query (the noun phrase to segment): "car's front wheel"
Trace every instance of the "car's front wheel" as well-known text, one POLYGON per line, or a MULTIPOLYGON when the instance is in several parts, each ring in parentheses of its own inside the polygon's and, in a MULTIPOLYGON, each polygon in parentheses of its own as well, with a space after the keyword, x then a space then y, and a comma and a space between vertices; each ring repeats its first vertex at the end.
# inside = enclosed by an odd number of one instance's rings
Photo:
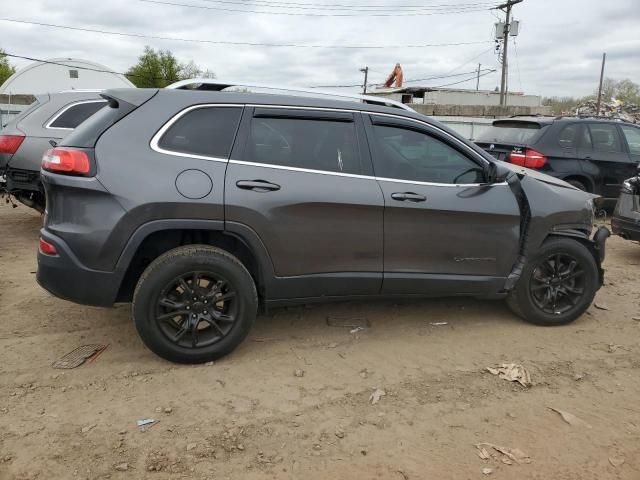
POLYGON ((231 352, 248 334, 255 320, 257 308, 257 294, 253 279, 242 263, 236 258, 223 250, 207 246, 197 245, 180 247, 165 253, 152 262, 140 277, 133 298, 133 315, 136 328, 144 343, 155 353, 168 360, 183 363, 201 363, 219 358, 231 352))
POLYGON ((585 245, 576 240, 556 237, 546 240, 538 251, 528 261, 516 286, 507 299, 507 303, 514 312, 529 322, 540 325, 560 325, 570 323, 584 313, 593 300, 599 284, 598 268, 594 258, 585 245))

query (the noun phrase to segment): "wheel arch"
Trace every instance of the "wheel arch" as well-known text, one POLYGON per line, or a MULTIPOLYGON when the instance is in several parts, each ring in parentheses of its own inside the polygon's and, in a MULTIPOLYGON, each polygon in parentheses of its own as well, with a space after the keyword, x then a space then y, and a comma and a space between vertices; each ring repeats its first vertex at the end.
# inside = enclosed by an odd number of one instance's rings
POLYGON ((585 175, 577 174, 572 174, 562 178, 562 180, 567 181, 574 180, 579 182, 583 184, 587 189, 587 193, 593 193, 595 189, 595 184, 592 179, 585 175))
POLYGON ((118 302, 127 302, 131 300, 137 282, 145 268, 154 260, 164 253, 177 247, 195 244, 210 245, 223 249, 236 257, 247 269, 253 278, 260 297, 265 299, 267 288, 273 275, 273 268, 265 248, 259 238, 246 238, 252 233, 225 230, 223 221, 193 220, 173 220, 151 221, 136 230, 128 242, 115 267, 121 279, 116 300, 118 302))

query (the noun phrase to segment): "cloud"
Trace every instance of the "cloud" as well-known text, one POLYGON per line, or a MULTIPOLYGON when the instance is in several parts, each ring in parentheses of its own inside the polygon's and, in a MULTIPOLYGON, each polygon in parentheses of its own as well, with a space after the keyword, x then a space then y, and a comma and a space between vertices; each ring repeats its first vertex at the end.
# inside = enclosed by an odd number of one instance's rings
MULTIPOLYGON (((1 22, 0 47, 11 53, 39 58, 72 57, 95 61, 118 71, 124 71, 135 62, 145 45, 170 50, 183 62, 192 61, 217 73, 218 77, 303 86, 359 83, 362 78, 359 68, 370 66, 370 82, 381 83, 397 61, 402 64, 407 79, 471 71, 480 63, 486 68, 500 68, 491 43, 496 13, 488 11, 416 17, 295 17, 226 12, 147 3, 134 0, 67 0, 53 8, 49 0, 31 0, 27 9, 19 2, 4 4, 1 16, 20 19, 98 29, 182 38, 252 42, 336 45, 394 45, 488 41, 485 45, 367 50, 280 48, 217 45, 113 36, 1 22)), ((640 11, 635 0, 604 2, 593 0, 526 0, 514 8, 515 19, 521 20, 521 31, 510 51, 510 89, 545 95, 587 95, 596 88, 602 51, 608 51, 606 75, 615 78, 629 78, 640 83, 639 37, 640 11)), ((497 72, 481 78, 481 88, 492 89, 500 83, 497 72)), ((437 85, 467 78, 463 76, 422 82, 426 85, 437 85)), ((178 0, 182 2, 208 6, 221 5, 203 0, 178 0)), ((384 5, 406 5, 408 0, 385 0, 384 5)), ((364 0, 346 0, 338 3, 368 5, 364 0)), ((439 0, 437 4, 461 3, 468 0, 439 0)), ((459 87, 473 88, 476 82, 470 81, 459 87)), ((299 3, 322 3, 318 0, 298 0, 299 3)), ((224 4, 232 9, 241 6, 224 4)), ((253 4, 255 10, 266 9, 253 4)), ((28 62, 15 62, 21 67, 28 62)))

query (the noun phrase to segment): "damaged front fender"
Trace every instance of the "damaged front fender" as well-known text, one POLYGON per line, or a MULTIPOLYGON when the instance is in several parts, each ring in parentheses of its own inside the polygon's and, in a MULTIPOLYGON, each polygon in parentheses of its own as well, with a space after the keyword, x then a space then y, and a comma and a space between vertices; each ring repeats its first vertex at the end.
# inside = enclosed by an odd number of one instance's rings
POLYGON ((610 236, 609 230, 601 226, 591 238, 594 216, 593 201, 597 196, 581 191, 562 181, 539 173, 531 174, 524 170, 519 172, 513 171, 506 180, 518 202, 521 214, 520 231, 520 248, 519 255, 504 285, 504 290, 507 292, 513 289, 521 276, 527 261, 540 247, 549 236, 562 236, 573 237, 587 246, 594 257, 600 273, 599 283, 601 287, 603 280, 603 271, 601 265, 604 259, 606 239, 610 236))

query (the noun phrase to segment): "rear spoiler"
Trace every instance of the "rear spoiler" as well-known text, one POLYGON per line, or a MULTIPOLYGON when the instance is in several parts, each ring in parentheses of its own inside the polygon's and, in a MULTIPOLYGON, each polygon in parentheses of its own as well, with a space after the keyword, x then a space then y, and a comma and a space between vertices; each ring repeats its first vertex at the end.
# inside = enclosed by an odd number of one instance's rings
POLYGON ((82 148, 94 148, 100 136, 113 125, 155 96, 159 89, 145 89, 129 88, 127 89, 115 89, 107 90, 100 95, 107 100, 108 104, 84 122, 64 139, 58 146, 64 146, 82 148))

